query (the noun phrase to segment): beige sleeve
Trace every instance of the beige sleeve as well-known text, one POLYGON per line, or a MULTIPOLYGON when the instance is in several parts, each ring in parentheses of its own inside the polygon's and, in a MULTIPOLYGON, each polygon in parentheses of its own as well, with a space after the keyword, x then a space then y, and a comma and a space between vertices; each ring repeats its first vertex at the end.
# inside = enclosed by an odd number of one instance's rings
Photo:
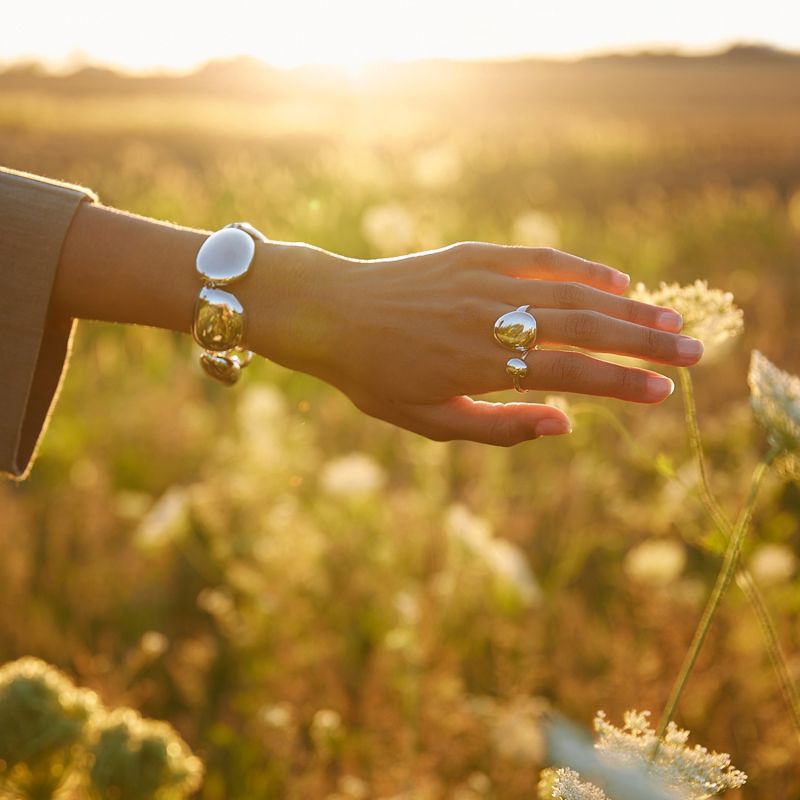
POLYGON ((63 243, 76 210, 82 201, 98 199, 89 190, 0 167, 0 474, 22 480, 28 475, 38 443, 45 429, 61 383, 68 357, 74 321, 68 318, 56 318, 49 310, 49 302, 63 243))

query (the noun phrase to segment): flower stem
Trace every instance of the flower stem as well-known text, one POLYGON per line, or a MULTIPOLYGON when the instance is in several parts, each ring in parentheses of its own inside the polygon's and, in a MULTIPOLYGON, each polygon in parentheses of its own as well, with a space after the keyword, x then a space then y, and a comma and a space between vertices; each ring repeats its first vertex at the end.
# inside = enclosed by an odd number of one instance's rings
POLYGON ((714 587, 705 608, 661 719, 657 732, 657 741, 650 759, 655 759, 667 728, 691 673, 721 601, 734 575, 741 547, 748 529, 756 499, 764 478, 771 463, 777 453, 773 448, 756 468, 753 474, 748 496, 727 546, 723 563, 714 587))
MULTIPOLYGON (((791 714, 798 736, 800 737, 800 697, 778 637, 773 620, 763 595, 749 570, 742 568, 736 575, 737 583, 751 604, 766 644, 769 657, 777 676, 785 702, 791 714)), ((711 490, 697 418, 692 379, 689 368, 680 368, 679 374, 691 449, 696 462, 701 479, 701 495, 713 522, 728 543, 732 534, 732 524, 719 504, 711 490)))

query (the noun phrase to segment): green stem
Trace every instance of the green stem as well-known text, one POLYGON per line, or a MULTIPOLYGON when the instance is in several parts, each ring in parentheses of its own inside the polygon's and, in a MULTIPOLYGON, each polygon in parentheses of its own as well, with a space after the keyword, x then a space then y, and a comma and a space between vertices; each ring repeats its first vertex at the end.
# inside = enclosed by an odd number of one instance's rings
MULTIPOLYGON (((737 583, 746 596, 752 607, 764 638, 770 660, 776 673, 785 702, 791 714, 798 735, 800 738, 800 697, 778 637, 773 620, 763 595, 748 569, 742 568, 737 575, 737 583)), ((690 444, 701 479, 701 496, 714 523, 728 542, 732 534, 732 525, 711 490, 697 418, 692 379, 689 368, 681 368, 679 372, 690 444)))
POLYGON ((761 592, 749 571, 743 569, 736 575, 737 583, 743 591, 750 602, 757 616, 762 633, 766 639, 768 653, 774 669, 779 678, 782 692, 786 704, 791 714, 798 737, 800 738, 800 697, 788 666, 787 661, 776 632, 771 615, 761 592))
POLYGON ((691 450, 698 468, 701 480, 701 495, 715 524, 723 534, 729 534, 732 526, 716 499, 711 490, 698 423, 691 374, 688 368, 678 369, 684 403, 685 417, 688 431, 691 450))
POLYGON ((650 759, 655 759, 664 735, 688 680, 721 601, 734 575, 741 547, 748 529, 756 499, 764 478, 772 461, 777 453, 773 448, 756 468, 753 474, 747 500, 739 516, 732 536, 726 549, 723 564, 710 597, 707 603, 661 719, 657 732, 657 741, 650 759))

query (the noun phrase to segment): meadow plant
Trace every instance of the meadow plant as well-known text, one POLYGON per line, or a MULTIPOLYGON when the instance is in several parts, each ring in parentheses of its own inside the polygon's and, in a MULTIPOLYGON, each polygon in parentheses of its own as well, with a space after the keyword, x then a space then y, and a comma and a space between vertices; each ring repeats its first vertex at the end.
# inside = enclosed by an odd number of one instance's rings
POLYGON ((175 731, 167 724, 143 719, 131 708, 106 712, 95 693, 75 686, 67 676, 39 659, 26 657, 0 667, 0 797, 9 800, 51 800, 58 797, 88 796, 97 800, 181 800, 199 786, 203 771, 202 765, 175 731))
POLYGON ((720 350, 720 346, 738 337, 743 332, 743 312, 735 305, 733 293, 707 287, 707 281, 697 280, 692 284, 683 286, 679 284, 662 282, 657 290, 650 291, 641 283, 637 283, 630 296, 639 301, 673 308, 683 316, 682 333, 700 339, 705 346, 704 361, 706 365, 720 350))
POLYGON ((748 378, 751 394, 751 403, 756 418, 766 431, 769 442, 777 451, 780 467, 789 477, 800 478, 800 378, 779 369, 758 351, 753 350, 748 378))
POLYGON ((86 759, 86 725, 101 705, 93 692, 76 688, 65 675, 39 659, 27 657, 7 664, 0 668, 0 793, 6 796, 43 800, 50 799, 86 759))
MULTIPOLYGON (((692 379, 688 368, 680 368, 680 375, 690 444, 701 480, 701 495, 712 519, 727 543, 723 564, 705 608, 660 722, 651 753, 651 760, 658 764, 663 741, 668 744, 675 731, 671 719, 726 590, 739 567, 739 557, 760 488, 770 466, 780 457, 787 474, 796 474, 796 457, 800 449, 800 379, 781 371, 758 352, 753 351, 748 379, 754 415, 767 431, 770 448, 752 474, 747 500, 733 525, 718 502, 711 488, 697 417, 692 379)), ((649 292, 639 283, 634 294, 638 299, 672 306, 684 316, 684 333, 698 337, 713 348, 737 337, 743 331, 743 314, 735 305, 731 293, 709 288, 706 281, 698 281, 689 286, 662 283, 659 291, 649 292)), ((800 701, 766 604, 754 580, 747 569, 740 569, 738 581, 754 608, 796 728, 800 733, 800 701)))
POLYGON ((91 749, 93 761, 89 775, 91 797, 97 800, 182 800, 199 787, 203 772, 202 764, 191 752, 186 744, 167 723, 145 720, 134 710, 122 708, 102 716, 94 725, 94 742, 91 749))
MULTIPOLYGON (((753 607, 795 726, 800 732, 800 700, 766 603, 751 573, 738 562, 760 488, 771 465, 777 460, 786 475, 796 478, 800 443, 800 379, 778 369, 760 353, 754 350, 748 379, 754 416, 766 430, 770 448, 753 473, 747 498, 735 522, 731 521, 712 492, 697 416, 692 378, 688 368, 679 369, 690 446, 700 482, 700 495, 714 524, 726 543, 723 562, 656 731, 649 726, 649 712, 627 711, 622 729, 612 726, 601 711, 595 720, 599 749, 632 764, 647 765, 647 771, 684 797, 698 800, 744 783, 745 775, 731 767, 728 755, 711 753, 698 746, 690 750, 685 744, 688 734, 671 720, 723 597, 734 575, 753 607)), ((707 282, 698 280, 687 286, 662 283, 657 291, 649 291, 640 283, 631 295, 641 301, 672 307, 684 316, 683 333, 700 338, 713 358, 743 331, 743 315, 730 292, 709 288, 707 282)), ((645 573, 655 584, 663 572, 670 580, 682 571, 686 558, 670 542, 651 540, 630 551, 624 565, 633 578, 645 573)), ((540 796, 560 800, 602 800, 606 795, 593 784, 585 782, 576 771, 564 768, 544 773, 540 786, 540 796)), ((794 561, 783 558, 778 570, 782 576, 793 572, 794 561)), ((669 477, 676 477, 671 469, 661 470, 669 477)))
MULTIPOLYGON (((728 754, 711 752, 699 745, 690 748, 687 744, 689 733, 670 722, 664 742, 655 761, 648 760, 657 740, 655 730, 649 725, 649 712, 631 710, 624 713, 623 726, 617 727, 609 722, 604 712, 598 712, 593 723, 597 736, 595 747, 600 755, 610 766, 629 770, 632 776, 643 770, 672 796, 686 800, 703 800, 721 792, 742 786, 748 776, 733 767, 728 754)), ((578 772, 568 767, 543 770, 538 788, 540 800, 607 800, 607 794, 593 782, 584 780, 578 772)))

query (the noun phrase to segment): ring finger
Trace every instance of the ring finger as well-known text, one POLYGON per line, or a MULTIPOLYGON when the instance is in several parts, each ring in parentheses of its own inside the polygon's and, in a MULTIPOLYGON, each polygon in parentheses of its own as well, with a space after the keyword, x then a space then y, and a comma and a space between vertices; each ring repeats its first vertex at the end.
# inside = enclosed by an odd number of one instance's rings
MULTIPOLYGON (((612 397, 632 402, 647 403, 659 403, 672 393, 675 385, 669 378, 648 370, 611 363, 575 351, 536 350, 530 352, 527 358, 528 372, 520 381, 521 388, 541 391, 566 392, 612 397)), ((503 360, 488 376, 485 391, 495 391, 511 388, 511 378, 505 371, 505 363, 503 360)))

